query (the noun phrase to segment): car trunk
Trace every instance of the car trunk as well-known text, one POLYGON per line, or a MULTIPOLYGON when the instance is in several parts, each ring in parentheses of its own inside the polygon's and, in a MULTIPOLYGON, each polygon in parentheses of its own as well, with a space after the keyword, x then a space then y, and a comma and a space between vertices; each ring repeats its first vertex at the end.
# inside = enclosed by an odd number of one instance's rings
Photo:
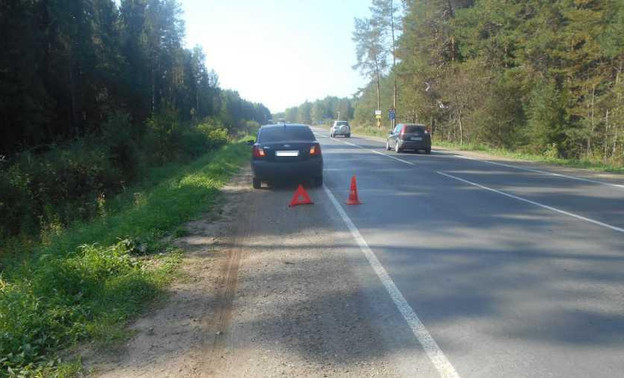
POLYGON ((310 142, 300 142, 295 141, 291 142, 282 142, 262 143, 261 145, 266 154, 266 160, 276 162, 287 162, 304 161, 310 159, 310 148, 316 143, 310 142))
POLYGON ((401 135, 401 139, 405 141, 423 141, 430 136, 426 132, 426 128, 422 127, 414 126, 406 126, 402 134, 401 135))
POLYGON ((342 134, 344 134, 348 132, 348 126, 346 125, 339 125, 341 126, 336 126, 336 132, 342 134))

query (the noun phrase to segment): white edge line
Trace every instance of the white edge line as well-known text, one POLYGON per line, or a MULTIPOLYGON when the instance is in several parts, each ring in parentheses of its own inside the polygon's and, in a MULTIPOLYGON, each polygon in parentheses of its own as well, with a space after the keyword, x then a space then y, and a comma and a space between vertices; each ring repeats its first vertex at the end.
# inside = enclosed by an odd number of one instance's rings
POLYGON ((608 228, 612 230, 624 233, 624 229, 619 227, 614 226, 598 221, 575 214, 562 210, 546 205, 517 196, 475 183, 468 180, 445 173, 440 171, 436 171, 438 174, 463 182, 480 188, 486 190, 497 193, 504 196, 524 202, 546 209, 565 215, 584 221, 597 225, 608 228))
MULTIPOLYGON (((437 173, 469 184, 514 199, 528 203, 565 215, 584 221, 610 229, 615 231, 624 233, 624 229, 572 213, 556 208, 533 201, 507 193, 488 187, 439 171, 436 171, 437 173)), ((512 168, 527 170, 530 169, 482 160, 475 159, 460 155, 452 155, 465 159, 488 163, 498 165, 508 166, 512 168)), ((561 175, 554 173, 544 172, 544 174, 551 174, 557 176, 568 177, 574 179, 608 185, 617 186, 617 184, 613 184, 596 181, 570 176, 561 175)), ((371 152, 402 162, 411 165, 415 165, 414 163, 374 150, 370 150, 371 152)), ((544 171, 531 170, 540 173, 544 171)), ((356 147, 365 148, 360 146, 356 147)))
POLYGON ((405 163, 409 165, 415 166, 415 163, 389 155, 378 151, 373 150, 369 150, 372 152, 389 158, 405 163))
POLYGON ((509 164, 500 163, 487 160, 478 159, 462 155, 452 154, 445 153, 446 155, 479 162, 495 165, 536 173, 575 180, 580 181, 604 185, 610 186, 622 189, 624 189, 624 185, 595 180, 579 177, 573 176, 552 172, 531 168, 522 167, 509 164))
POLYGON ((454 377, 459 378, 459 375, 412 308, 408 303, 391 278, 379 261, 362 236, 357 228, 343 209, 330 190, 324 184, 323 188, 330 200, 350 231, 360 248, 401 314, 406 321, 432 363, 442 377, 454 377))

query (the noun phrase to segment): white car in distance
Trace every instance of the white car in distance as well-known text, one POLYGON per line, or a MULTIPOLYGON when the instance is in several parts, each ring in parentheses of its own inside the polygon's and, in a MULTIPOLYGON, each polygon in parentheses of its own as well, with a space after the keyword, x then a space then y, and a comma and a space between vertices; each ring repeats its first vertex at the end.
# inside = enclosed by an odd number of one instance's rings
POLYGON ((330 130, 330 137, 334 137, 337 135, 341 135, 347 138, 350 138, 351 134, 350 126, 348 122, 346 121, 334 121, 332 126, 330 130))

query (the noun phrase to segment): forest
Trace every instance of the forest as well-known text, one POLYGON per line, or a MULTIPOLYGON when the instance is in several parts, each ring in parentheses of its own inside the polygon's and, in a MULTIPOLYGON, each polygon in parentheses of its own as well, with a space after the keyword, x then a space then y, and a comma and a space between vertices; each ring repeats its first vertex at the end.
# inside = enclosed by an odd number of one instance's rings
POLYGON ((161 165, 171 161, 194 158, 224 143, 227 139, 265 122, 271 117, 265 106, 242 99, 236 91, 220 89, 217 73, 208 69, 205 55, 200 47, 184 48, 185 28, 179 3, 173 0, 15 0, 0 3, 0 110, 3 119, 0 134, 0 189, 1 237, 22 233, 36 234, 40 228, 52 223, 67 224, 76 219, 87 219, 97 213, 97 199, 120 191, 140 176, 146 167, 161 165))
MULTIPOLYGON (((356 91, 352 99, 354 124, 358 126, 375 126, 374 109, 381 109, 384 113, 383 128, 390 129, 386 110, 396 108, 397 122, 419 122, 431 126, 436 140, 464 144, 478 144, 565 159, 580 159, 622 166, 624 161, 624 2, 617 0, 393 0, 372 0, 370 17, 355 20, 353 39, 356 46, 354 67, 368 79, 368 85, 356 91)), ((312 122, 320 121, 310 112, 312 122)))
POLYGON ((325 98, 311 102, 307 101, 298 106, 288 108, 282 113, 278 113, 273 116, 277 119, 282 118, 289 122, 308 124, 323 122, 326 123, 336 119, 345 119, 349 120, 353 118, 354 114, 354 100, 347 98, 340 98, 333 96, 328 96, 325 98))

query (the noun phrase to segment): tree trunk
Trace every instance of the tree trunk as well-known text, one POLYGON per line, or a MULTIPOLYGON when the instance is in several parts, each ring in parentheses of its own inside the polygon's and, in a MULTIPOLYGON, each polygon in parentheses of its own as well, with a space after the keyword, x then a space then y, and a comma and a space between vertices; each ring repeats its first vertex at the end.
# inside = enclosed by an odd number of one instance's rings
POLYGON ((75 137, 79 137, 79 118, 78 116, 76 86, 75 63, 71 63, 69 71, 69 84, 71 113, 71 123, 73 131, 75 137))
MULTIPOLYGON (((393 69, 394 80, 393 87, 393 108, 396 112, 397 104, 397 81, 396 76, 397 74, 395 70, 396 64, 396 44, 395 39, 394 16, 394 10, 393 1, 391 0, 390 3, 391 30, 392 40, 393 69)), ((392 127, 396 126, 396 118, 392 120, 392 127)))
MULTIPOLYGON (((376 85, 377 103, 377 109, 375 110, 380 110, 381 107, 380 102, 380 75, 378 63, 379 62, 375 61, 376 85)), ((381 124, 378 119, 377 122, 378 128, 381 128, 381 124)))
POLYGON ((591 158, 591 139, 594 132, 595 124, 594 120, 595 108, 595 91, 596 85, 593 85, 592 90, 591 108, 590 113, 590 134, 588 135, 587 142, 587 158, 591 158))
POLYGON ((604 153, 603 160, 606 162, 608 158, 608 142, 609 122, 609 109, 607 109, 605 115, 605 124, 604 145, 604 153))
POLYGON ((458 121, 460 137, 460 145, 463 145, 463 127, 462 118, 462 114, 461 110, 459 110, 458 115, 458 121))

